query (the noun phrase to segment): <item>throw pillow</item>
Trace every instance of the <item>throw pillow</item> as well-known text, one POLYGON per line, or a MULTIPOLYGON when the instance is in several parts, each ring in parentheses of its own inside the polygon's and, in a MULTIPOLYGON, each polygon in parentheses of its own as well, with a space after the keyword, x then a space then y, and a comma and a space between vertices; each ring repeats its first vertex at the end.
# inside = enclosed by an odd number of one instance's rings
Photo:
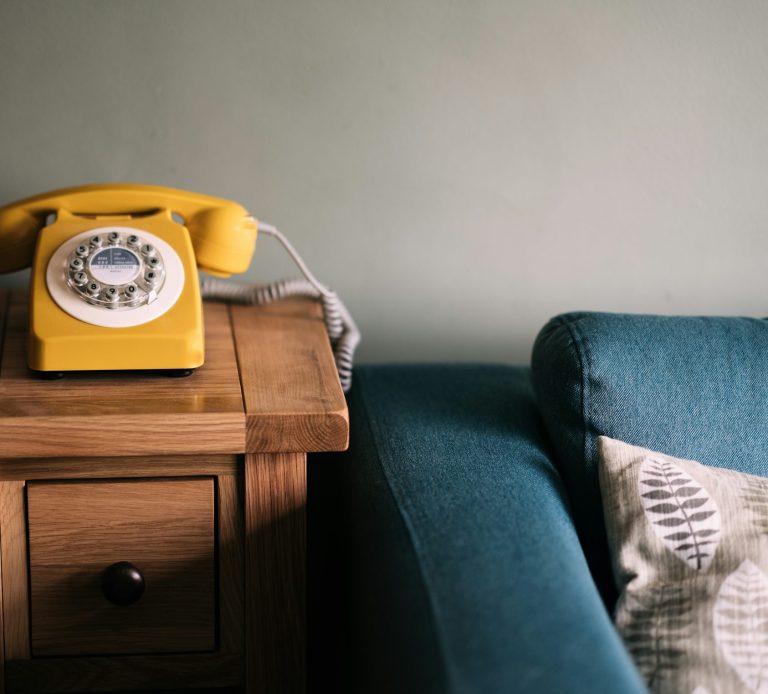
POLYGON ((615 614, 616 625, 651 691, 664 694, 768 692, 768 479, 679 459, 604 437, 598 438, 600 487, 615 579, 620 592, 615 614))

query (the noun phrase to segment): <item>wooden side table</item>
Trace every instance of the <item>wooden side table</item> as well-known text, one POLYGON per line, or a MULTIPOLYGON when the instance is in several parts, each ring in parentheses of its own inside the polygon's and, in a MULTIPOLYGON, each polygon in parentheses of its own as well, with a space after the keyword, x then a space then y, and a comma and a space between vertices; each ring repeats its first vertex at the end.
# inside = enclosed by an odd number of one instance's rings
POLYGON ((69 375, 58 382, 33 378, 25 366, 26 306, 23 295, 0 291, 0 626, 0 692, 79 692, 204 687, 253 692, 303 692, 305 688, 306 452, 345 450, 348 440, 348 416, 318 304, 292 301, 259 308, 212 303, 205 304, 206 364, 187 379, 124 372, 69 375))

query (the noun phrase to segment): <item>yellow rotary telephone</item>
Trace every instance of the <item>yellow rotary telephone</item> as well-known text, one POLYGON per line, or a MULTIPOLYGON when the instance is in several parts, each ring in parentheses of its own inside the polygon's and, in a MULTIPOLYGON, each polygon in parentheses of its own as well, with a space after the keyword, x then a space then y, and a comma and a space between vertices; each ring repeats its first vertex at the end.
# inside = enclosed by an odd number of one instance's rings
POLYGON ((258 224, 241 205, 219 198, 159 186, 101 184, 61 189, 31 197, 0 208, 0 274, 32 266, 29 318, 28 366, 43 373, 88 370, 165 370, 186 373, 204 363, 204 346, 200 289, 196 269, 223 277, 248 270, 255 245, 258 224))
POLYGON ((219 278, 246 271, 250 265, 258 231, 278 240, 296 263, 306 279, 283 280, 265 285, 237 285, 210 278, 203 283, 203 296, 260 305, 296 295, 321 300, 324 318, 344 391, 351 386, 353 356, 361 335, 340 297, 317 280, 288 240, 274 226, 257 222, 241 205, 224 199, 166 187, 131 184, 98 184, 55 190, 0 207, 0 274, 32 266, 27 363, 34 371, 57 375, 69 371, 112 370, 161 370, 184 376, 204 363, 204 345, 200 286, 197 269, 219 278))

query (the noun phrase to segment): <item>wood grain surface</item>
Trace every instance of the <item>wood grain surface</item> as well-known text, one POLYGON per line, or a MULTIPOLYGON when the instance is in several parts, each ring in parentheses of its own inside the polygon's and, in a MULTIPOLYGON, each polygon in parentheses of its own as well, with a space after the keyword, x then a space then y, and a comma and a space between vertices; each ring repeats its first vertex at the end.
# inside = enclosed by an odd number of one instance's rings
MULTIPOLYGON (((243 499, 243 479, 241 474, 220 475, 217 480, 218 506, 219 605, 220 621, 220 652, 242 654, 245 646, 245 629, 244 625, 245 609, 243 584, 244 572, 243 499)), ((245 676, 241 671, 241 682, 245 676)))
POLYGON ((214 486, 213 478, 191 478, 183 479, 55 482, 29 482, 27 492, 29 540, 31 639, 33 657, 71 655, 132 654, 213 651, 216 644, 215 589, 214 486), (101 572, 117 561, 130 561, 140 569, 147 585, 143 596, 133 605, 115 606, 103 596, 100 585, 101 572))
POLYGON ((206 455, 202 456, 188 455, 88 458, 26 458, 0 459, 0 479, 7 480, 65 479, 156 477, 204 476, 229 475, 236 474, 241 467, 240 460, 242 456, 230 455, 206 455))
MULTIPOLYGON (((298 452, 344 450, 348 441, 348 415, 318 303, 311 301, 293 301, 258 307, 205 302, 206 364, 189 377, 177 379, 145 372, 96 372, 68 374, 59 381, 40 380, 26 368, 27 310, 23 293, 15 292, 8 305, 0 373, 0 458, 138 456, 186 453, 298 452)), ((0 294, 0 319, 5 304, 0 294)))
POLYGON ((251 306, 231 305, 232 321, 246 413, 246 444, 248 452, 311 452, 345 450, 348 444, 348 416, 346 403, 339 381, 320 306, 317 302, 307 300, 283 302, 261 307, 256 312, 251 306))
POLYGON ((59 381, 42 380, 31 374, 26 365, 27 314, 26 301, 15 292, 9 308, 0 374, 0 457, 92 456, 191 453, 238 453, 244 451, 244 418, 241 392, 227 306, 216 304, 205 305, 206 363, 188 378, 175 378, 144 372, 93 372, 68 374, 59 381))
POLYGON ((0 483, 0 539, 2 555, 3 607, 3 622, 6 660, 24 659, 30 657, 29 622, 26 524, 25 513, 25 482, 9 481, 0 483))
POLYGON ((306 688, 306 455, 295 454, 246 454, 245 469, 246 499, 245 515, 246 537, 246 675, 248 694, 267 692, 271 694, 304 694, 306 688))
POLYGON ((186 380, 131 372, 69 374, 61 381, 39 381, 25 366, 26 308, 22 294, 0 293, 0 481, 0 578, 7 692, 115 691, 123 689, 236 686, 247 676, 247 692, 304 692, 306 687, 306 451, 344 450, 348 441, 348 415, 318 303, 297 300, 259 308, 206 302, 206 365, 186 380), (113 621, 93 580, 104 567, 124 559, 154 573, 151 584, 169 587, 143 616, 139 606, 149 604, 149 576, 146 596, 113 621), (204 586, 185 588, 185 575, 203 576, 204 586), (27 521, 31 571, 27 572, 27 521))
MULTIPOLYGON (((0 694, 5 694, 6 690, 5 683, 5 659, 4 655, 5 651, 4 630, 3 605, 2 578, 2 522, 0 519, 0 694)), ((10 297, 10 292, 4 289, 0 289, 0 344, 2 346, 5 329, 7 308, 10 297)), ((0 503, 2 503, 2 488, 0 488, 0 503)))

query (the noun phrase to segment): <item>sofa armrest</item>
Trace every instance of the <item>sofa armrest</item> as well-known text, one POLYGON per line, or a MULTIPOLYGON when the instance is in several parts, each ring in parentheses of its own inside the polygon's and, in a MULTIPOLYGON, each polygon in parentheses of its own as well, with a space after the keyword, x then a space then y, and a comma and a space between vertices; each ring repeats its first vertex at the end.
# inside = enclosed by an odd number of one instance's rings
POLYGON ((350 404, 352 439, 348 453, 313 463, 310 488, 325 515, 319 526, 311 519, 310 534, 324 531, 339 554, 333 565, 340 568, 338 595, 346 615, 348 690, 371 692, 546 692, 645 691, 608 616, 591 578, 565 502, 561 482, 547 454, 527 369, 502 366, 380 366, 357 369, 350 404))

